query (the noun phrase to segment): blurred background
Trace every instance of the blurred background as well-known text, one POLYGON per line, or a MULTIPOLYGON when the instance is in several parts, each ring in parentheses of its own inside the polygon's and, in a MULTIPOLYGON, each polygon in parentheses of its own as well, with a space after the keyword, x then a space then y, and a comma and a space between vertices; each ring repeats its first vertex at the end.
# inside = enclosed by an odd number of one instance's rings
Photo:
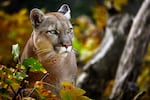
MULTIPOLYGON (((22 51, 25 45, 25 44, 30 36, 32 31, 32 28, 29 17, 30 10, 34 8, 38 8, 42 10, 42 11, 46 13, 47 12, 57 11, 61 5, 65 3, 69 5, 71 9, 71 14, 72 18, 71 21, 74 27, 75 38, 73 40, 73 45, 77 52, 77 61, 79 69, 79 75, 82 71, 83 66, 87 64, 93 57, 98 50, 105 35, 106 28, 108 19, 113 16, 115 16, 119 14, 123 14, 127 13, 132 16, 134 17, 139 9, 143 0, 0 0, 0 64, 2 65, 6 65, 10 67, 14 65, 14 63, 11 54, 11 46, 14 44, 18 43, 20 46, 21 53, 22 51)), ((142 90, 150 92, 150 46, 148 46, 148 51, 145 56, 142 65, 141 71, 137 79, 136 83, 138 86, 138 91, 142 90)), ((95 91, 91 93, 91 91, 83 87, 88 93, 86 94, 91 98, 99 100, 98 98, 104 99, 108 97, 109 97, 110 93, 111 93, 112 85, 114 81, 114 76, 111 80, 107 81, 106 85, 103 87, 99 86, 99 88, 103 88, 103 91, 99 91, 95 90, 95 91), (94 95, 92 94, 96 94, 96 96, 94 95)), ((103 81, 99 81, 100 85, 103 81)), ((94 80, 100 80, 99 78, 98 78, 94 80)), ((149 95, 147 95, 148 99, 149 95)))
MULTIPOLYGON (((65 3, 69 5, 71 9, 72 22, 75 27, 74 28, 75 33, 76 37, 74 44, 76 48, 77 49, 81 49, 88 50, 84 48, 93 49, 97 47, 91 48, 91 44, 85 42, 94 42, 95 46, 99 44, 100 40, 99 36, 101 35, 100 33, 105 25, 106 23, 107 14, 106 9, 98 4, 96 4, 101 2, 97 1, 88 1, 88 0, 83 2, 79 0, 43 0, 45 1, 39 0, 30 0, 32 1, 25 0, 19 1, 21 0, 1 0, 0 3, 0 21, 2 26, 0 28, 0 38, 2 42, 0 43, 1 47, 0 52, 0 60, 1 64, 9 64, 11 59, 10 57, 11 51, 11 45, 15 43, 19 43, 20 46, 22 51, 24 45, 29 37, 32 31, 32 28, 30 23, 29 14, 30 10, 34 8, 38 8, 42 10, 46 13, 46 12, 57 11, 61 5, 65 3), (95 36, 96 40, 88 40, 87 38, 92 36, 90 36, 95 30, 95 32, 92 37, 94 38, 95 36), (96 16, 96 12, 100 12, 105 14, 101 16, 96 16), (102 23, 97 21, 101 20, 103 22, 102 23), (101 9, 96 9, 99 8, 101 9)), ((86 55, 82 55, 79 59, 83 61, 86 61, 89 57, 88 58, 84 57, 86 55)), ((87 55, 90 56, 95 51, 90 49, 87 55)), ((79 50, 79 56, 82 51, 83 50, 79 50)))

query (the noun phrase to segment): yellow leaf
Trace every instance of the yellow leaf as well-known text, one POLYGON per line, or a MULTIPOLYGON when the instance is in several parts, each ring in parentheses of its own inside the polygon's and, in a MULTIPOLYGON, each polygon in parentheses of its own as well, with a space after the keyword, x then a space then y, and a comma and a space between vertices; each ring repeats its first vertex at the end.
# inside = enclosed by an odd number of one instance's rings
POLYGON ((114 7, 119 11, 121 11, 123 6, 127 4, 128 2, 128 0, 114 0, 114 7))
POLYGON ((28 97, 23 97, 22 100, 36 100, 34 98, 28 97))
POLYGON ((63 99, 64 100, 92 100, 87 97, 85 96, 82 96, 87 92, 83 90, 84 89, 74 87, 72 83, 68 82, 62 82, 61 84, 64 88, 60 90, 60 94, 63 99))
POLYGON ((47 70, 43 68, 42 68, 39 70, 45 74, 47 73, 47 70))
POLYGON ((82 89, 78 88, 74 88, 71 92, 71 94, 75 95, 76 96, 81 96, 85 94, 87 92, 82 89))
POLYGON ((69 91, 73 89, 74 87, 72 83, 68 82, 61 82, 61 86, 63 86, 64 90, 69 91))
POLYGON ((99 30, 101 30, 105 27, 108 16, 108 14, 107 10, 104 6, 98 5, 97 4, 95 8, 93 8, 93 16, 96 22, 96 26, 97 26, 99 30))
POLYGON ((42 81, 36 81, 34 85, 34 87, 40 89, 44 88, 43 85, 42 81))
POLYGON ((15 91, 16 90, 19 88, 20 84, 15 82, 12 82, 11 85, 15 91))
POLYGON ((19 15, 23 15, 23 16, 27 13, 27 9, 22 9, 21 11, 20 9, 19 15))

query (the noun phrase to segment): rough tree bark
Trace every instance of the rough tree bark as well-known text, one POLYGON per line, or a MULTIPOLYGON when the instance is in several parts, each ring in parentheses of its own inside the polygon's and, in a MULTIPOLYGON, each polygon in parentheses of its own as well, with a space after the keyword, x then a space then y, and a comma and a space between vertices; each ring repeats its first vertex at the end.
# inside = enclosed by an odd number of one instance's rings
POLYGON ((133 83, 137 81, 136 80, 138 75, 138 73, 133 73, 135 72, 139 72, 140 68, 142 63, 145 52, 147 49, 148 44, 150 35, 150 0, 145 0, 142 5, 139 11, 133 21, 133 23, 130 31, 127 40, 125 47, 120 60, 116 75, 115 79, 115 83, 113 87, 113 89, 110 98, 112 99, 119 100, 123 100, 126 94, 126 99, 130 100, 131 98, 132 100, 132 96, 128 96, 127 90, 129 93, 130 88, 129 83, 133 83))
MULTIPOLYGON (((123 51, 126 40, 127 37, 132 23, 132 18, 134 18, 130 15, 134 15, 138 10, 140 3, 144 0, 131 0, 130 2, 129 0, 129 5, 125 8, 127 8, 127 10, 123 12, 129 13, 127 14, 123 14, 111 16, 110 17, 108 20, 106 28, 105 36, 101 44, 100 45, 98 50, 94 57, 83 67, 83 70, 79 76, 77 80, 77 85, 87 91, 87 95, 95 100, 99 100, 103 99, 102 96, 103 93, 109 81, 115 78, 116 69, 117 69, 122 52, 123 51)), ((143 55, 137 53, 136 60, 136 61, 134 65, 137 69, 133 71, 135 72, 130 73, 130 77, 129 81, 134 82, 136 81, 137 76, 139 73, 140 68, 143 57, 143 55)), ((138 45, 136 52, 140 52, 137 50, 140 50, 144 51, 146 47, 147 44, 139 46, 138 45)), ((142 39, 139 41, 142 43, 146 40, 145 36, 142 35, 142 39)), ((145 29, 148 27, 143 27, 143 30, 147 33, 145 29)), ((130 84, 132 87, 132 84, 128 83, 130 87, 130 84)))
POLYGON ((114 16, 110 18, 109 19, 107 23, 106 32, 103 40, 97 52, 91 61, 88 63, 83 67, 83 71, 80 75, 77 80, 77 85, 82 88, 86 90, 88 96, 94 99, 99 100, 106 86, 108 81, 114 78, 115 74, 119 59, 123 49, 130 27, 130 26, 132 22, 132 17, 127 14, 122 14, 124 15, 120 15, 114 16))

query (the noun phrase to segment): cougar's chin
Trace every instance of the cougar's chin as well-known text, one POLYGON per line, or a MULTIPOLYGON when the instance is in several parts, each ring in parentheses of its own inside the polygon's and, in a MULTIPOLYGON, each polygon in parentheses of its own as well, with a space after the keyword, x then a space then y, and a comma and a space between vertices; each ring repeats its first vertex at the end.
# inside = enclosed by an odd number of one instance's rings
POLYGON ((59 54, 67 54, 72 51, 72 46, 68 46, 67 48, 63 46, 58 46, 60 47, 55 47, 55 48, 59 54))

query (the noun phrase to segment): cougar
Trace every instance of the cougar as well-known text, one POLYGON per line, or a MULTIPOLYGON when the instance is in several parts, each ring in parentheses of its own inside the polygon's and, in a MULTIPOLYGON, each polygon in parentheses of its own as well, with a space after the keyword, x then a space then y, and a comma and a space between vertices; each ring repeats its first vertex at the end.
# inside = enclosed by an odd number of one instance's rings
MULTIPOLYGON (((70 16, 70 9, 68 5, 64 4, 60 8, 57 12, 52 12, 45 14, 40 10, 36 8, 32 9, 30 13, 30 17, 31 23, 33 27, 33 31, 28 41, 27 42, 22 54, 21 59, 21 64, 25 58, 27 58, 32 57, 36 59, 42 64, 49 74, 43 81, 55 86, 55 87, 59 88, 61 82, 64 81, 72 82, 74 85, 76 80, 77 72, 77 68, 75 54, 74 50, 72 46, 72 40, 74 32, 73 31, 73 27, 70 21, 69 22, 70 16)), ((33 87, 33 86, 35 82, 40 80, 44 74, 43 73, 35 72, 30 72, 28 78, 26 79, 30 82, 28 87, 33 87)))

